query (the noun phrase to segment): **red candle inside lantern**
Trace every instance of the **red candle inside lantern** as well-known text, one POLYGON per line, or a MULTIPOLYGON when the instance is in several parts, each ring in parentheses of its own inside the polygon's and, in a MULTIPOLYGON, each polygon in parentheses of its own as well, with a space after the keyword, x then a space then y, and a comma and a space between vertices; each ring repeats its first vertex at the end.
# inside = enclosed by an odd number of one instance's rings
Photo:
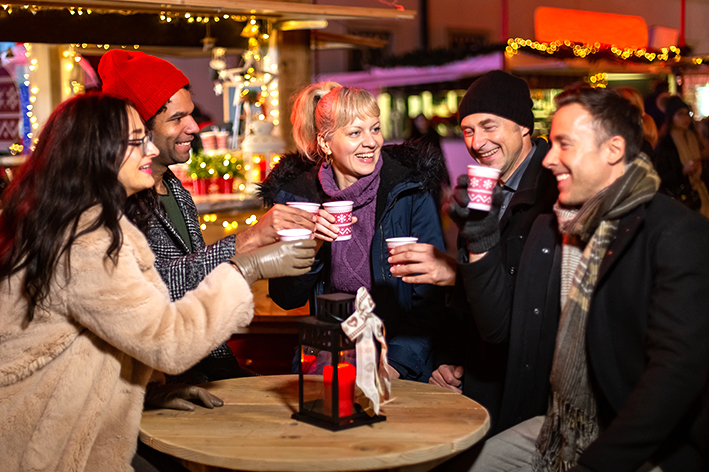
POLYGON ((305 373, 310 373, 310 370, 315 363, 317 359, 317 355, 301 354, 301 364, 302 372, 305 373))
MULTIPOLYGON (((356 374, 356 369, 352 364, 346 363, 338 363, 338 375, 339 415, 340 417, 352 415, 354 412, 354 390, 356 374)), ((333 369, 331 365, 327 365, 323 369, 324 397, 324 409, 326 413, 331 412, 332 396, 333 369)))

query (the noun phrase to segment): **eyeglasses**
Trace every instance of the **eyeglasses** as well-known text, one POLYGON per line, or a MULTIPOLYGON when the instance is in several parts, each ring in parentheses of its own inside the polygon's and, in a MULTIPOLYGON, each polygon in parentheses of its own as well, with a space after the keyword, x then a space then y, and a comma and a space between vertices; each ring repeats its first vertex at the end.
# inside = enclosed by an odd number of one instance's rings
POLYGON ((141 146, 143 155, 147 155, 147 148, 150 143, 152 143, 152 132, 147 132, 142 139, 131 139, 127 141, 130 146, 141 146))

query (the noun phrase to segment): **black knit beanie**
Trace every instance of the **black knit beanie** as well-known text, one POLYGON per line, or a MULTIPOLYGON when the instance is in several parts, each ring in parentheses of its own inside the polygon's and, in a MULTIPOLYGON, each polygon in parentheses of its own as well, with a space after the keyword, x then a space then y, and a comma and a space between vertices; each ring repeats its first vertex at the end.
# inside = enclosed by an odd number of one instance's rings
POLYGON ((493 70, 475 80, 466 92, 459 106, 459 117, 460 121, 468 115, 478 113, 490 113, 508 119, 532 131, 534 127, 534 116, 532 112, 533 103, 531 99, 529 87, 525 81, 500 70, 493 70))

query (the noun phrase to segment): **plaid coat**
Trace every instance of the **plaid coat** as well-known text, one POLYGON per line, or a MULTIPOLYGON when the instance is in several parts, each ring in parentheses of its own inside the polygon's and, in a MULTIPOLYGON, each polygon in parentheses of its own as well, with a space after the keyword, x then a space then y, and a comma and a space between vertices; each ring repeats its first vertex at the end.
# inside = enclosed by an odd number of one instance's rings
MULTIPOLYGON (((220 264, 229 260, 235 253, 235 235, 228 236, 209 246, 205 244, 200 228, 197 209, 189 193, 181 184, 178 178, 168 169, 164 176, 163 180, 173 193, 185 221, 192 245, 192 252, 161 205, 150 222, 147 238, 155 257, 155 266, 163 281, 167 287, 172 301, 182 298, 186 292, 194 290, 207 275, 220 264)), ((208 357, 186 372, 177 376, 168 376, 168 382, 183 382, 193 384, 219 380, 243 375, 238 363, 229 347, 224 342, 210 353, 208 357)))
POLYGON ((172 301, 182 298, 186 292, 192 290, 217 266, 235 256, 235 235, 228 236, 207 247, 201 233, 197 210, 189 192, 182 186, 179 179, 168 169, 163 179, 174 195, 185 221, 192 245, 192 252, 162 207, 155 214, 148 229, 147 239, 156 259, 155 266, 168 288, 172 301))

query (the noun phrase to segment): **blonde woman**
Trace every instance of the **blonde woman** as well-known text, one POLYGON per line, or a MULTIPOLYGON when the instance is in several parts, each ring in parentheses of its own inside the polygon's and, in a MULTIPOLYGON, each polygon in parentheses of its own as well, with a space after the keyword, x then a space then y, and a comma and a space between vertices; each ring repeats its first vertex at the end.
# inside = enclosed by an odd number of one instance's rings
POLYGON ((311 85, 297 95, 292 113, 293 135, 300 153, 285 157, 262 185, 261 194, 266 204, 296 201, 324 202, 338 200, 354 201, 353 215, 357 218, 350 241, 336 241, 337 232, 332 215, 320 209, 315 235, 319 248, 315 263, 309 273, 301 277, 270 280, 270 295, 283 309, 299 307, 310 301, 311 312, 315 310, 314 296, 332 292, 355 293, 359 287, 367 287, 377 305, 375 312, 384 320, 389 344, 389 360, 394 369, 392 375, 411 380, 427 381, 431 373, 431 351, 430 336, 444 305, 442 288, 430 285, 406 283, 391 275, 385 238, 412 236, 443 251, 443 240, 435 199, 447 172, 441 151, 424 143, 384 146, 381 132, 380 111, 375 98, 367 91, 327 82, 311 85))

